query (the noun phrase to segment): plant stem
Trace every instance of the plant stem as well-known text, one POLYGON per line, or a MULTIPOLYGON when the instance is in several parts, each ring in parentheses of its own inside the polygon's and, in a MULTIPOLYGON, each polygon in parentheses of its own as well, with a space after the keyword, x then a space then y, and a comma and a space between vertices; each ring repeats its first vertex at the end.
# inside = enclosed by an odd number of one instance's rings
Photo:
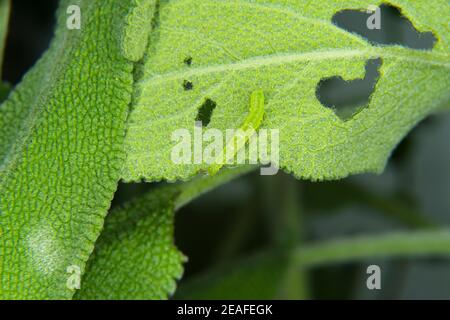
POLYGON ((221 185, 225 184, 236 178, 246 174, 257 169, 257 166, 241 166, 236 168, 230 169, 224 169, 215 176, 206 176, 198 177, 188 182, 183 183, 179 185, 180 192, 178 196, 175 201, 175 210, 177 210, 199 197, 204 194, 216 188, 221 185))
MULTIPOLYGON (((274 220, 278 223, 276 235, 276 240, 280 249, 289 251, 295 248, 301 249, 304 240, 304 236, 303 232, 304 228, 304 210, 301 197, 300 183, 292 177, 281 175, 277 178, 276 185, 277 195, 281 204, 276 212, 273 212, 278 216, 274 220)), ((303 269, 301 270, 298 269, 294 259, 290 257, 287 262, 288 264, 284 278, 279 294, 279 298, 295 300, 300 299, 308 299, 309 295, 308 280, 308 271, 303 269)))
POLYGON ((433 231, 402 232, 393 233, 377 236, 372 236, 360 237, 352 239, 346 239, 300 247, 293 251, 293 255, 298 267, 310 267, 335 263, 358 260, 363 260, 367 258, 385 257, 424 256, 441 255, 450 256, 450 229, 445 230, 433 231))

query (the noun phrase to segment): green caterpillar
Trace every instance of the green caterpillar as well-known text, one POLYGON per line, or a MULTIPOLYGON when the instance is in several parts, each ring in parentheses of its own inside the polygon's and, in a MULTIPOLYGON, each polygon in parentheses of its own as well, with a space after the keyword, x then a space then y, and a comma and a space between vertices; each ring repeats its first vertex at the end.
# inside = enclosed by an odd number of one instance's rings
MULTIPOLYGON (((253 91, 250 97, 250 102, 249 113, 248 115, 239 129, 245 132, 251 129, 258 130, 263 120, 264 116, 264 109, 265 101, 264 92, 261 90, 253 91)), ((224 165, 228 161, 223 161, 224 157, 227 153, 227 149, 231 148, 237 141, 237 145, 234 149, 233 157, 244 147, 250 138, 247 134, 244 140, 236 139, 238 135, 236 132, 232 138, 224 148, 221 154, 220 153, 215 162, 208 169, 208 174, 211 176, 215 175, 224 165)))

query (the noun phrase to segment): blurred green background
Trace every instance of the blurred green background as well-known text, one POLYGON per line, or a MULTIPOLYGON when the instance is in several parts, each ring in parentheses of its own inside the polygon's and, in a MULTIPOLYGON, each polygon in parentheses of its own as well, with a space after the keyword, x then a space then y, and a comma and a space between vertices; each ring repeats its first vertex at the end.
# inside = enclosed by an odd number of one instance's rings
MULTIPOLYGON (((381 234, 387 231, 445 227, 450 224, 450 114, 434 115, 421 123, 396 149, 383 175, 359 175, 341 181, 315 183, 297 180, 282 173, 273 177, 262 177, 256 172, 243 177, 200 198, 181 210, 176 217, 176 242, 181 251, 190 258, 185 267, 185 275, 174 298, 238 298, 405 299, 450 299, 450 263, 448 259, 381 259, 327 266, 304 272, 291 269, 287 251, 304 243, 358 235, 381 234), (382 270, 382 290, 369 291, 366 287, 366 267, 371 264, 378 264, 382 270)), ((30 0, 14 0, 5 61, 3 80, 15 85, 47 47, 52 36, 57 0, 34 1, 30 0)), ((416 49, 430 49, 435 38, 429 33, 418 34, 394 7, 382 7, 382 29, 370 31, 364 26, 368 15, 363 12, 341 12, 335 16, 334 22, 344 28, 365 35, 371 42, 385 44, 400 43, 416 49)), ((366 78, 344 83, 339 77, 324 80, 318 87, 318 94, 323 104, 347 114, 366 104, 377 78, 379 61, 368 62, 366 78)), ((114 207, 155 186, 151 185, 121 185, 114 201, 114 207)))

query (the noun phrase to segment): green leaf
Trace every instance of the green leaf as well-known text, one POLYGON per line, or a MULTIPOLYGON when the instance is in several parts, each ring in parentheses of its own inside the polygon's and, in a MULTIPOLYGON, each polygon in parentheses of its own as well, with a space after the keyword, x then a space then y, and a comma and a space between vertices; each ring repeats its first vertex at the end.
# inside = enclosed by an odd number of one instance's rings
POLYGON ((133 63, 122 56, 120 37, 129 8, 128 3, 121 1, 108 2, 88 0, 61 1, 58 13, 58 25, 55 38, 50 49, 31 71, 0 108, 0 299, 63 299, 72 297, 74 290, 68 286, 68 267, 76 267, 83 273, 85 265, 103 226, 103 221, 116 188, 124 155, 122 147, 125 133, 125 122, 131 97, 133 63), (69 5, 79 5, 82 13, 82 30, 69 30, 66 26, 66 10, 69 5))
POLYGON ((95 249, 88 263, 85 275, 81 285, 81 290, 76 295, 76 299, 165 299, 175 291, 175 279, 180 279, 183 272, 182 264, 185 260, 184 256, 177 251, 173 243, 173 223, 175 211, 206 192, 252 170, 252 167, 244 167, 233 170, 224 170, 214 177, 199 177, 187 183, 168 185, 152 191, 143 196, 137 198, 125 206, 110 213, 105 221, 105 227, 96 244, 95 249))
POLYGON ((140 61, 143 57, 147 48, 153 21, 156 11, 157 0, 132 0, 133 5, 130 10, 126 18, 126 23, 122 35, 122 48, 124 56, 128 59, 135 62, 140 61))
POLYGON ((187 128, 192 134, 197 113, 203 103, 208 99, 217 103, 208 128, 226 129, 238 128, 247 115, 249 95, 256 90, 263 90, 267 101, 265 108, 267 114, 261 128, 280 129, 280 167, 299 178, 320 179, 336 179, 360 172, 381 172, 393 149, 415 124, 444 104, 448 104, 449 62, 448 21, 443 13, 449 8, 446 0, 436 0, 431 6, 428 2, 400 0, 381 1, 365 0, 331 0, 318 4, 314 1, 280 0, 236 0, 228 1, 206 0, 179 0, 175 1, 161 1, 157 27, 151 36, 158 40, 151 43, 143 68, 136 84, 133 110, 130 116, 125 144, 127 157, 122 176, 126 181, 187 179, 207 166, 199 165, 179 165, 171 161, 171 151, 176 142, 171 140, 171 135, 176 129, 187 128), (427 51, 410 49, 400 46, 375 46, 356 35, 339 28, 331 22, 334 14, 344 9, 367 10, 368 6, 387 2, 398 7, 420 32, 431 31, 438 40, 433 50, 427 51), (364 78, 366 61, 381 58, 380 76, 368 105, 345 122, 333 110, 322 105, 316 97, 317 84, 323 79, 340 76, 346 80, 364 78), (193 85, 191 90, 184 90, 186 80, 193 85))
POLYGON ((6 40, 8 29, 9 20, 10 8, 10 0, 0 0, 0 77, 2 72, 4 53, 6 40))
POLYGON ((181 278, 183 271, 182 263, 186 258, 176 249, 173 242, 174 208, 174 200, 178 192, 177 188, 162 188, 134 201, 123 208, 113 211, 107 218, 105 222, 105 228, 97 243, 86 269, 86 273, 81 285, 81 290, 76 294, 76 299, 167 299, 176 289, 175 279, 181 278))

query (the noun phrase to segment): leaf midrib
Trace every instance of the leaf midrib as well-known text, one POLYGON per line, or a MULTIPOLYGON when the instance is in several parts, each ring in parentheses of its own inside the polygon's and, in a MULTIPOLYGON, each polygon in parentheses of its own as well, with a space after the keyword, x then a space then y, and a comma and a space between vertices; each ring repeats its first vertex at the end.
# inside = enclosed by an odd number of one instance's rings
POLYGON ((140 81, 137 85, 152 85, 189 76, 197 76, 228 71, 236 71, 274 65, 280 65, 304 61, 321 61, 335 59, 349 59, 357 57, 372 58, 376 58, 380 57, 391 58, 445 68, 450 68, 449 56, 441 54, 424 52, 415 52, 411 55, 411 50, 398 46, 394 50, 383 47, 374 47, 362 50, 360 49, 334 49, 323 51, 316 51, 288 54, 282 54, 261 56, 244 59, 240 61, 217 65, 212 65, 196 68, 186 71, 172 71, 165 73, 151 76, 140 81), (406 51, 405 53, 399 51, 406 51))

